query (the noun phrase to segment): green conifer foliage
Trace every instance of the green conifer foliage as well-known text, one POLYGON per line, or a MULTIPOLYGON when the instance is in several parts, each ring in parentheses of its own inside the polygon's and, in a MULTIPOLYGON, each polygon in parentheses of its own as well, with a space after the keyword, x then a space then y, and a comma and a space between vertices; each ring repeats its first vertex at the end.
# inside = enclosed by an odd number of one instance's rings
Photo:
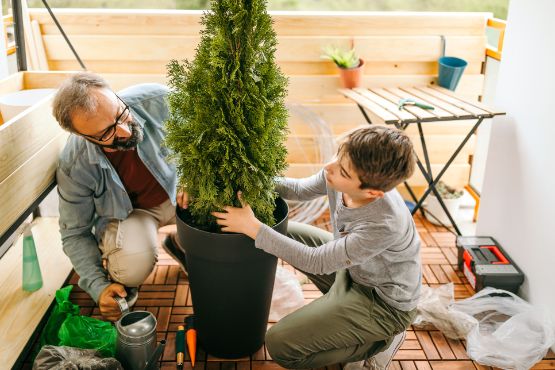
POLYGON ((204 14, 202 21, 204 27, 194 60, 181 62, 173 60, 168 64, 168 74, 171 91, 168 97, 170 110, 170 115, 166 125, 167 134, 165 143, 172 151, 177 167, 180 185, 184 187, 192 199, 189 206, 194 224, 200 228, 212 230, 216 227, 214 217, 209 214, 228 205, 240 206, 236 191, 242 191, 243 198, 252 208, 259 220, 269 225, 275 224, 273 216, 275 193, 274 177, 280 175, 286 167, 286 151, 284 142, 287 131, 287 112, 284 102, 286 95, 287 80, 276 65, 274 55, 277 43, 276 36, 264 0, 212 0, 211 11, 204 14))

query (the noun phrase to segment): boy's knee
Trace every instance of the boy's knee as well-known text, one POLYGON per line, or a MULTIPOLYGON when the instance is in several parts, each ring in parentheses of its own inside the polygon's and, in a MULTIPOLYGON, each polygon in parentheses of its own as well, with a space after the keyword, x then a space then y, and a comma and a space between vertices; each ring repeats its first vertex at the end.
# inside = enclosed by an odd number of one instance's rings
POLYGON ((298 356, 294 356, 294 351, 290 344, 291 343, 292 337, 278 324, 276 324, 266 332, 265 341, 266 347, 272 359, 282 367, 291 369, 298 368, 299 361, 298 356))

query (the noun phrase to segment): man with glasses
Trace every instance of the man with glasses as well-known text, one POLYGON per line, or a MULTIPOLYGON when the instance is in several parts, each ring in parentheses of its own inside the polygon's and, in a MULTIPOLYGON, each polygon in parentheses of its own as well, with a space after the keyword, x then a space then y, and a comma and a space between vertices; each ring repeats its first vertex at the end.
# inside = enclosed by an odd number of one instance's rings
MULTIPOLYGON (((115 297, 126 297, 131 306, 137 298, 137 288, 149 276, 157 261, 158 227, 175 223, 175 203, 183 204, 183 193, 176 194, 176 167, 167 161, 168 151, 162 144, 164 137, 163 124, 169 113, 165 99, 168 89, 160 84, 144 84, 131 87, 115 94, 102 77, 91 73, 79 73, 64 82, 58 91, 53 103, 53 114, 61 126, 71 134, 61 155, 57 171, 60 217, 60 228, 64 249, 80 278, 79 285, 98 303, 103 317, 114 322, 122 314, 115 297)), ((183 253, 171 236, 162 245, 183 266, 183 253)))

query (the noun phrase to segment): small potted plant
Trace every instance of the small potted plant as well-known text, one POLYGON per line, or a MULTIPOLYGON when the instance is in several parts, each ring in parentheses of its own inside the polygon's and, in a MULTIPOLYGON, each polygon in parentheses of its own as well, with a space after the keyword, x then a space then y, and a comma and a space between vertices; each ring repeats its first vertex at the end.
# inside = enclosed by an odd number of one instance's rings
POLYGON ((363 59, 359 58, 356 53, 354 48, 347 50, 334 46, 328 46, 324 48, 322 58, 325 59, 332 60, 339 69, 342 87, 351 88, 359 87, 361 82, 362 74, 364 63, 363 59))
MULTIPOLYGON (((459 211, 463 191, 455 189, 447 185, 443 182, 439 181, 436 187, 437 191, 441 196, 447 209, 455 221, 457 219, 458 209, 459 211)), ((430 193, 425 206, 426 210, 426 217, 431 224, 439 225, 443 224, 449 226, 450 222, 446 214, 442 208, 439 202, 433 193, 430 193)))

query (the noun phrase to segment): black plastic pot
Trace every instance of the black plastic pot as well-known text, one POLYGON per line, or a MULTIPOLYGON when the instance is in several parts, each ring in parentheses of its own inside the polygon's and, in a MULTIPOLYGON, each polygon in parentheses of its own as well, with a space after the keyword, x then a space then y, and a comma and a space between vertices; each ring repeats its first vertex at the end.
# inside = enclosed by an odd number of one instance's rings
MULTIPOLYGON (((179 240, 186 253, 189 280, 194 309, 198 343, 205 352, 220 358, 239 358, 253 354, 262 346, 266 332, 277 263, 277 258, 255 247, 252 239, 242 234, 227 234, 211 233, 194 228, 185 222, 188 218, 187 211, 177 208, 177 228, 179 240)), ((276 201, 275 219, 280 221, 272 228, 286 235, 288 207, 279 197, 276 201)))

